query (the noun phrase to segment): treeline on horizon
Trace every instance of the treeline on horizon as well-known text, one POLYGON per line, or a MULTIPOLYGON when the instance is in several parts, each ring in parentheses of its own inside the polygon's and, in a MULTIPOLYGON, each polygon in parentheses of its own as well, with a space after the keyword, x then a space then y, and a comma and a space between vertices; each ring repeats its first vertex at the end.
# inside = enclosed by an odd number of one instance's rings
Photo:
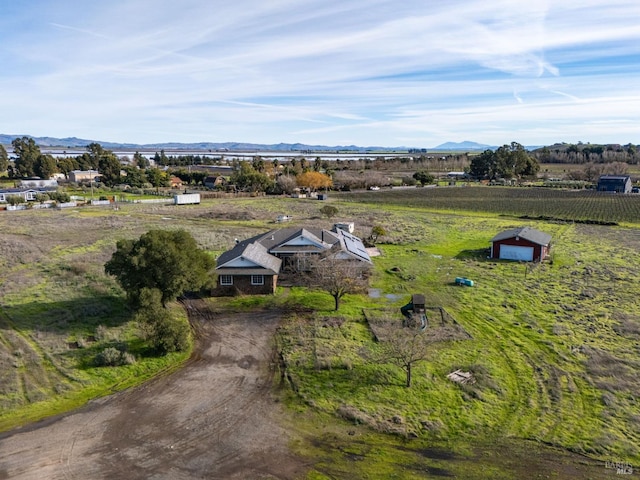
POLYGON ((631 164, 638 164, 640 160, 640 147, 631 143, 625 145, 615 144, 594 144, 578 142, 577 144, 564 143, 547 146, 531 151, 530 154, 540 163, 582 164, 593 163, 608 163, 621 162, 631 164))
MULTIPOLYGON (((241 163, 248 162, 258 171, 263 171, 266 163, 274 173, 296 174, 308 170, 331 172, 340 171, 385 171, 408 172, 422 170, 437 172, 448 171, 467 171, 477 158, 511 147, 506 145, 496 150, 487 149, 483 152, 416 152, 404 155, 394 154, 372 157, 365 154, 359 158, 329 160, 321 155, 303 155, 282 159, 255 156, 250 160, 240 160, 236 158, 229 158, 230 154, 221 152, 219 156, 190 154, 186 155, 168 155, 162 149, 152 157, 157 167, 171 167, 178 170, 187 169, 194 175, 199 166, 228 165, 237 171, 241 163)), ((118 176, 120 162, 124 161, 133 167, 145 169, 151 163, 137 151, 132 158, 119 158, 111 151, 96 143, 89 145, 85 152, 75 157, 54 157, 49 154, 42 154, 36 143, 30 137, 23 137, 12 142, 17 159, 10 161, 4 147, 0 146, 0 173, 8 170, 9 178, 20 178, 36 176, 47 178, 56 171, 67 175, 72 170, 113 170, 114 176, 118 176)), ((550 163, 605 166, 616 164, 637 165, 640 160, 640 151, 638 146, 630 143, 625 145, 613 144, 603 145, 580 142, 576 144, 563 143, 547 146, 525 153, 541 165, 550 163)))
MULTIPOLYGON (((322 162, 325 168, 336 170, 358 169, 385 170, 393 168, 407 169, 416 168, 434 168, 445 162, 459 166, 467 165, 471 158, 484 152, 479 151, 469 152, 430 152, 425 149, 410 149, 405 157, 396 153, 386 156, 368 157, 365 153, 361 158, 326 160, 320 155, 309 155, 301 152, 300 155, 287 160, 280 160, 279 163, 313 163, 322 162)), ((630 164, 640 164, 640 147, 631 143, 625 145, 615 144, 593 144, 580 142, 576 144, 566 143, 555 144, 529 151, 529 155, 540 163, 580 164, 595 163, 611 163, 620 162, 630 164)), ((153 159, 157 165, 172 167, 206 165, 236 164, 242 161, 236 159, 229 161, 224 158, 229 154, 221 153, 217 158, 209 155, 168 155, 162 150, 154 155, 153 159)))

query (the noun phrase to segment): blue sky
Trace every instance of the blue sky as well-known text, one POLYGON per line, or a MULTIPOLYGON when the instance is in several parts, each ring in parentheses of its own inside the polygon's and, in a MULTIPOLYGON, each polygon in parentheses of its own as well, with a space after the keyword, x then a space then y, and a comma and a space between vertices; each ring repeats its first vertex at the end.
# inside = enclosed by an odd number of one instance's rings
POLYGON ((436 1, 432 0, 180 0, 115 0, 92 2, 69 0, 0 0, 0 133, 82 138, 132 143, 222 141, 336 145, 432 147, 444 142, 469 140, 495 145, 517 141, 528 146, 559 142, 640 143, 640 2, 634 0, 489 1, 483 0, 436 1))

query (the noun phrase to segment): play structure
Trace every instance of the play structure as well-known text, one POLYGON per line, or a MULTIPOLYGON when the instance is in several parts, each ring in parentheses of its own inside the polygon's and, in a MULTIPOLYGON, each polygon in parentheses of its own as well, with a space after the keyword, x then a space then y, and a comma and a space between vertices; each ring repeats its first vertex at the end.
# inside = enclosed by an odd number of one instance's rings
POLYGON ((403 325, 409 327, 419 327, 421 331, 426 329, 428 325, 428 321, 426 311, 425 296, 421 294, 413 294, 410 302, 403 306, 400 310, 404 317, 403 325))

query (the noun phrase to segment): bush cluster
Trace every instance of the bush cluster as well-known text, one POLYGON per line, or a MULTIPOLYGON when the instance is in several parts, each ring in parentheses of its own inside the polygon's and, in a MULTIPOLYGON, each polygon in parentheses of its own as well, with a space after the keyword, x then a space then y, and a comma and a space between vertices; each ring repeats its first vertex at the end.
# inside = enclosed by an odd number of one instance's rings
POLYGON ((135 364, 135 357, 128 352, 120 350, 114 347, 107 347, 97 354, 95 358, 95 364, 100 367, 109 366, 117 366, 135 364))

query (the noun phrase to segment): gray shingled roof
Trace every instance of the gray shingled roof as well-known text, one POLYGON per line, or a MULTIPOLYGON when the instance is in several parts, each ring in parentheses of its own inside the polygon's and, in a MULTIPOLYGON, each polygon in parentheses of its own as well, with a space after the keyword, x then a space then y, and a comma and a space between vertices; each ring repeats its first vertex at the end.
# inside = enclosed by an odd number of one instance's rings
POLYGON ((239 274, 244 273, 248 274, 250 269, 244 269, 240 267, 223 267, 229 262, 237 258, 242 257, 276 274, 280 271, 282 260, 273 254, 278 252, 295 253, 321 253, 329 250, 333 247, 337 247, 352 258, 371 263, 370 257, 360 239, 342 230, 332 231, 314 228, 289 227, 270 231, 236 243, 232 249, 225 252, 218 257, 216 269, 220 269, 227 273, 239 274), (294 245, 282 247, 280 246, 300 236, 304 237, 322 246, 318 247, 311 245, 294 245))
POLYGON ((248 239, 237 242, 235 246, 231 249, 227 251, 223 252, 217 260, 217 267, 224 264, 233 259, 241 256, 246 246, 259 240, 265 234, 261 234, 255 236, 248 239))
POLYGON ((266 245, 270 253, 321 253, 332 248, 330 247, 339 241, 337 236, 331 232, 322 229, 292 228, 288 228, 281 231, 270 232, 272 237, 268 237, 270 242, 266 245), (308 245, 284 245, 287 243, 301 236, 302 236, 320 246, 308 245))
MULTIPOLYGON (((239 257, 242 257, 252 262, 272 274, 278 274, 281 266, 282 260, 268 253, 267 249, 259 243, 254 241, 250 243, 245 242, 241 242, 233 249, 225 253, 218 258, 216 269, 224 268, 225 272, 229 268, 223 267, 225 264, 239 257)), ((231 267, 231 268, 244 271, 246 270, 237 267, 231 267)), ((254 269, 255 267, 250 267, 254 269)))
POLYGON ((491 243, 498 241, 512 238, 519 237, 539 245, 549 245, 552 237, 550 235, 530 227, 521 227, 519 228, 510 229, 499 233, 491 239, 491 243))

